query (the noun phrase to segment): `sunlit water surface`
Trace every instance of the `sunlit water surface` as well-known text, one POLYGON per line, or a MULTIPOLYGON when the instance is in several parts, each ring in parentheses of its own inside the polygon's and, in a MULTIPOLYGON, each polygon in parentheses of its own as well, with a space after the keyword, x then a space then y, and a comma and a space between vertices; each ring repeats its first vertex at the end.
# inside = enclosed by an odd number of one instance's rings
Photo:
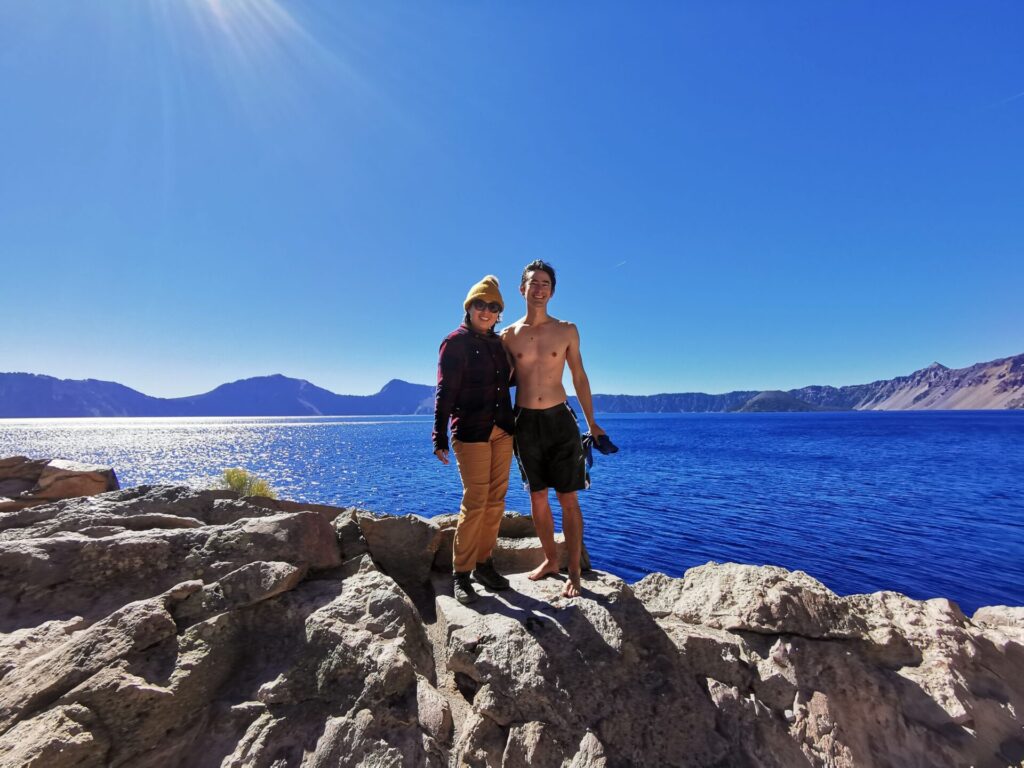
MULTIPOLYGON (((918 598, 948 596, 968 611, 986 604, 1024 605, 1024 412, 604 415, 599 420, 623 450, 611 457, 597 456, 592 489, 582 495, 587 545, 595 566, 633 581, 654 570, 680 576, 686 568, 712 560, 776 565, 805 570, 841 594, 893 589, 918 598)), ((461 490, 455 466, 443 466, 430 454, 428 417, 0 420, 0 456, 59 457, 114 466, 123 486, 151 483, 213 484, 224 467, 241 466, 269 480, 281 497, 402 514, 434 515, 457 512, 461 490)), ((526 512, 530 506, 514 465, 508 508, 526 512)))

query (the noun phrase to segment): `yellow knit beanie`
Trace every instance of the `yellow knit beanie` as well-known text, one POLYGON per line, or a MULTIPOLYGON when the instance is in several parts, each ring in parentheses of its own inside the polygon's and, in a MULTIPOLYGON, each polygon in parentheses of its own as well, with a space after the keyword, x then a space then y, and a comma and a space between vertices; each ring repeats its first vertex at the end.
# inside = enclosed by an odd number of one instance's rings
POLYGON ((498 278, 492 275, 487 275, 480 281, 471 287, 464 303, 464 308, 468 311, 473 301, 477 299, 481 299, 487 302, 497 302, 504 309, 504 303, 498 285, 498 278))

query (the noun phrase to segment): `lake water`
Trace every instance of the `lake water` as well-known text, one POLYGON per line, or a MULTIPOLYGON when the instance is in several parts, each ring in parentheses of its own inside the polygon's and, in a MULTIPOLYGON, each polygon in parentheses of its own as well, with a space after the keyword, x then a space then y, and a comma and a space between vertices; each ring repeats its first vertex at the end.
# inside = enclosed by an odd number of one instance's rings
MULTIPOLYGON (((1024 412, 603 415, 598 419, 622 450, 614 456, 595 456, 593 487, 582 495, 587 544, 594 566, 633 581, 654 570, 680 576, 686 568, 712 560, 775 565, 804 570, 840 594, 892 589, 917 598, 950 597, 968 612, 988 604, 1024 605, 1024 412)), ((443 466, 431 455, 428 417, 0 420, 0 456, 59 457, 114 466, 123 487, 147 483, 212 484, 224 467, 241 466, 270 481, 281 497, 402 514, 434 515, 457 512, 461 490, 455 465, 443 466)), ((514 465, 507 507, 527 513, 530 506, 514 465)))

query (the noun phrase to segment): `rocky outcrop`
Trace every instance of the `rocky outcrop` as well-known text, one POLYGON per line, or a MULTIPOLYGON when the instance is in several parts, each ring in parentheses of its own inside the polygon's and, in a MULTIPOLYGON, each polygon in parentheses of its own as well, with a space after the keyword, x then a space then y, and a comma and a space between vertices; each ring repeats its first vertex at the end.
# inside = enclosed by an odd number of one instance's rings
POLYGON ((57 459, 49 460, 35 460, 22 456, 12 456, 0 459, 0 512, 17 510, 66 498, 90 495, 116 490, 120 487, 112 468, 57 459))
POLYGON ((983 607, 969 620, 948 600, 915 601, 893 593, 839 597, 807 574, 777 568, 708 563, 676 579, 656 573, 632 585, 598 570, 584 575, 582 599, 563 598, 561 576, 533 583, 523 573, 541 557, 529 519, 510 515, 504 520, 495 561, 511 574, 512 589, 462 607, 449 596, 453 518, 388 517, 360 511, 167 486, 140 487, 0 513, 0 766, 578 766, 1006 766, 1024 761, 1024 609, 983 607))
MULTIPOLYGON (((980 623, 971 622, 948 600, 915 601, 894 593, 838 597, 807 575, 777 568, 711 564, 690 570, 682 580, 653 574, 637 584, 634 592, 650 607, 683 656, 696 662, 707 675, 708 690, 720 712, 719 728, 746 740, 750 765, 1006 766, 1024 760, 1021 707, 1024 702, 1024 646, 980 623)), ((1000 620, 1021 629, 1012 615, 999 611, 1000 620)))

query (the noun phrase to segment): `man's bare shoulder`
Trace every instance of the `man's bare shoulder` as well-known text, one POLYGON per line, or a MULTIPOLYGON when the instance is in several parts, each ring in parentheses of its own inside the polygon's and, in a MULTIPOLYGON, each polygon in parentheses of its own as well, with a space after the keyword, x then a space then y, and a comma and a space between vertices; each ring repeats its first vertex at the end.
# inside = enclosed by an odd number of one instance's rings
POLYGON ((575 330, 575 325, 571 322, 551 316, 549 316, 546 322, 537 327, 545 333, 558 335, 575 330))
POLYGON ((513 337, 519 333, 525 322, 525 317, 523 317, 506 326, 499 334, 503 339, 513 337))
POLYGON ((572 336, 573 335, 578 335, 578 331, 576 325, 572 322, 564 320, 557 320, 557 329, 560 335, 572 336))

